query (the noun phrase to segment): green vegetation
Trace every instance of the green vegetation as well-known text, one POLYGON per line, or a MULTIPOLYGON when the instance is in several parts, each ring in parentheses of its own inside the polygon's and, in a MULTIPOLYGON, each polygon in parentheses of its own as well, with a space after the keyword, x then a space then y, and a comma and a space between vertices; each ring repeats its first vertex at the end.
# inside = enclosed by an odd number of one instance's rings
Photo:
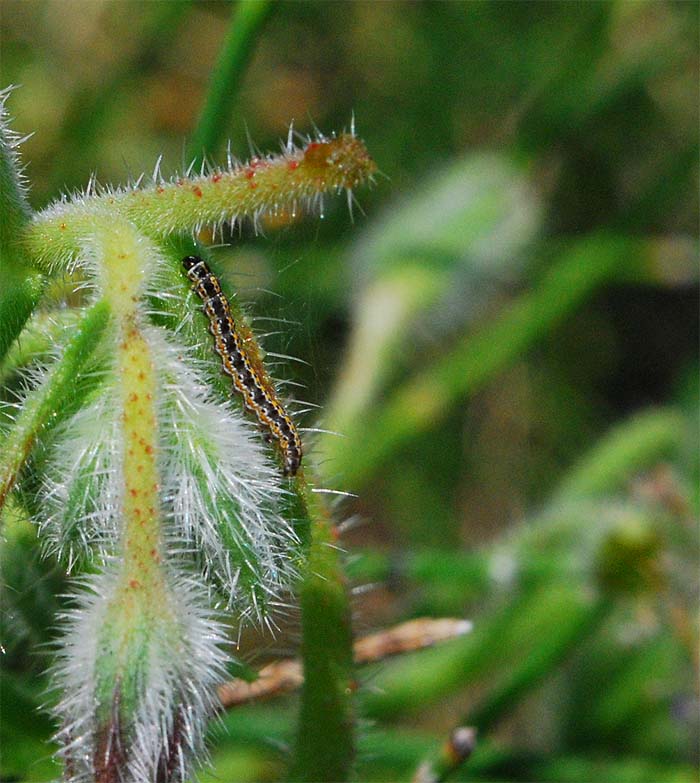
MULTIPOLYGON (((2 17, 2 85, 19 84, 7 102, 16 132, 36 133, 19 148, 33 187, 26 196, 4 158, 1 162, 0 377, 10 407, 60 340, 64 362, 12 426, 12 407, 0 408, 0 494, 20 482, 3 507, 1 569, 0 782, 43 783, 57 778, 45 675, 69 583, 62 565, 42 552, 33 518, 45 454, 29 449, 95 393, 107 313, 99 303, 78 321, 79 280, 30 267, 18 237, 31 211, 96 179, 117 185, 152 169, 161 152, 164 175, 183 169, 183 151, 224 164, 227 138, 237 158, 276 148, 292 120, 301 133, 350 127, 351 113, 381 173, 373 190, 357 189, 352 224, 343 198, 325 200, 323 217, 285 213, 228 233, 212 255, 224 281, 261 338, 273 376, 306 385, 284 392, 322 406, 301 416, 302 425, 323 431, 304 435, 309 482, 284 499, 309 552, 292 610, 280 611, 276 636, 245 628, 234 673, 249 680, 270 659, 302 654, 307 679, 301 693, 230 708, 209 732, 213 767, 201 774, 204 781, 351 780, 550 781, 554 783, 689 783, 698 780, 698 590, 700 483, 698 412, 698 15, 692 3, 434 2, 61 3, 5 0, 2 17), (356 636, 419 616, 468 617, 474 631, 450 642, 352 670, 349 616, 356 636), (462 764, 446 765, 442 745, 458 725, 478 729, 476 751, 462 764), (313 485, 358 494, 340 498, 332 518, 362 520, 334 529, 313 485), (275 354, 300 356, 308 365, 276 359, 275 354)), ((174 299, 153 297, 158 319, 172 326, 174 299)), ((167 251, 175 259, 195 247, 183 239, 167 251)), ((222 237, 204 232, 197 239, 218 245, 222 237)), ((230 613, 231 639, 238 639, 237 617, 230 613)))

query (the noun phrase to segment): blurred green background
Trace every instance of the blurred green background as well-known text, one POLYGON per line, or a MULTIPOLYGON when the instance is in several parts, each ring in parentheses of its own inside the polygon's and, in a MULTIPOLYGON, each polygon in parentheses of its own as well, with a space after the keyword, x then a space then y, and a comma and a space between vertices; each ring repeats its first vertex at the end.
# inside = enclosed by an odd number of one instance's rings
MULTIPOLYGON (((319 433, 310 448, 327 486, 358 494, 339 503, 349 577, 358 588, 354 602, 358 635, 421 614, 469 617, 475 630, 462 640, 360 671, 357 780, 410 780, 419 763, 435 754, 454 725, 478 727, 478 750, 453 778, 468 780, 643 783, 698 780, 698 196, 698 4, 696 2, 283 2, 270 5, 250 40, 251 58, 240 81, 227 85, 226 114, 216 119, 237 156, 249 156, 249 136, 261 150, 277 150, 291 120, 300 132, 340 130, 355 121, 381 171, 373 188, 360 189, 352 222, 344 199, 328 200, 322 221, 311 215, 291 225, 266 224, 264 237, 245 228, 217 252, 230 283, 247 304, 268 351, 296 355, 309 364, 272 364, 274 374, 307 386, 296 394, 323 407, 303 417, 303 425, 343 432, 343 439, 319 433)), ((23 146, 34 208, 86 184, 92 171, 102 183, 120 184, 151 170, 162 153, 164 174, 181 170, 235 4, 221 2, 3 1, 1 83, 21 85, 9 102, 18 132, 36 132, 23 146)), ((0 781, 46 781, 58 774, 49 757, 50 722, 40 712, 47 648, 64 584, 58 567, 39 558, 34 531, 19 520, 8 527, 2 553, 4 662, 0 781)), ((295 720, 295 699, 233 709, 212 738, 213 767, 203 780, 266 781, 282 776, 295 720)), ((295 651, 299 625, 293 616, 278 639, 244 639, 243 656, 254 665, 295 651)), ((223 142, 210 157, 225 161, 223 142)))

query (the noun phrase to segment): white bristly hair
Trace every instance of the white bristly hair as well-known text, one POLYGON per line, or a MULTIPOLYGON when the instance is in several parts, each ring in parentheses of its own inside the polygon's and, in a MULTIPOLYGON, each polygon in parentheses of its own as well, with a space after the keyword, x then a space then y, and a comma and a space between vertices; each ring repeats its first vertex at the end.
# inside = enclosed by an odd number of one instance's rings
POLYGON ((158 414, 163 446, 161 454, 162 495, 170 533, 174 539, 200 552, 205 569, 224 589, 228 605, 247 606, 252 595, 274 597, 289 585, 294 576, 292 551, 298 542, 289 524, 277 511, 283 490, 279 469, 266 457, 259 433, 239 409, 212 398, 194 360, 185 363, 181 358, 186 349, 175 345, 159 330, 151 327, 144 332, 158 359, 160 382, 158 414), (247 586, 242 575, 246 570, 253 583, 247 586))
POLYGON ((105 572, 82 579, 73 608, 63 616, 64 626, 57 662, 52 671, 52 685, 62 696, 54 712, 60 726, 56 739, 60 742, 68 783, 93 783, 98 752, 118 751, 104 742, 113 734, 121 746, 118 779, 126 783, 154 783, 163 767, 173 770, 167 781, 181 783, 189 775, 194 758, 203 758, 205 725, 219 705, 215 687, 226 678, 225 629, 207 606, 207 597, 201 587, 184 575, 175 573, 177 562, 167 563, 167 595, 160 595, 157 607, 144 603, 134 617, 133 605, 124 602, 118 563, 112 562, 105 572), (120 693, 137 694, 135 704, 119 698, 120 693), (100 703, 107 693, 108 703, 100 703), (104 671, 105 660, 111 668, 104 671))

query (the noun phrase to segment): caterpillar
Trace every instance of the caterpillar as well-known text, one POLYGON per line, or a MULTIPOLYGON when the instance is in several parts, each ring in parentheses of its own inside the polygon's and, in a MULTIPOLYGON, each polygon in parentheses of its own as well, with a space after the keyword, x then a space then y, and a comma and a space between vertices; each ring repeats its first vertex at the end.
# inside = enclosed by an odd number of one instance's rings
POLYGON ((182 264, 195 291, 203 302, 203 311, 210 321, 209 330, 214 338, 214 347, 223 364, 223 372, 232 378, 234 389, 242 396, 245 408, 255 414, 260 424, 266 427, 279 444, 283 454, 284 464, 283 475, 294 476, 300 467, 303 452, 301 440, 295 425, 269 385, 262 382, 257 370, 247 356, 242 339, 236 328, 227 298, 223 293, 219 281, 202 258, 198 256, 188 256, 182 259, 182 264))

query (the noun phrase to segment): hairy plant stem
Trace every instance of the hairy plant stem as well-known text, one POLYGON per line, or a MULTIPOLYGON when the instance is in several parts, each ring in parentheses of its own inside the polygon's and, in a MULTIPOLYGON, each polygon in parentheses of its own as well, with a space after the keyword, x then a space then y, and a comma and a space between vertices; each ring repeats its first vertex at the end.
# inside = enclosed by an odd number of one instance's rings
POLYGON ((160 566, 162 556, 160 539, 159 476, 156 460, 158 438, 155 407, 157 385, 152 349, 142 333, 139 299, 144 285, 150 258, 155 250, 128 224, 117 221, 111 225, 102 227, 97 236, 97 255, 105 297, 110 304, 118 330, 116 360, 121 409, 123 494, 122 509, 124 525, 122 573, 127 584, 141 584, 145 588, 162 577, 160 566))
POLYGON ((50 271, 68 268, 93 233, 95 225, 107 223, 115 218, 127 221, 145 236, 162 240, 173 234, 185 234, 207 225, 217 228, 249 216, 255 221, 262 214, 279 214, 289 210, 294 214, 301 206, 319 201, 325 193, 354 188, 372 175, 376 168, 363 143, 352 134, 341 134, 335 137, 310 141, 300 148, 290 146, 282 155, 253 158, 246 164, 232 161, 228 168, 197 176, 179 178, 169 182, 161 181, 157 173, 154 182, 139 189, 135 187, 93 194, 64 203, 60 202, 37 214, 23 232, 22 244, 34 263, 50 271))
POLYGON ((30 219, 31 211, 22 182, 21 168, 18 150, 20 139, 9 127, 5 102, 11 90, 2 90, 0 94, 0 256, 3 257, 8 254, 12 245, 16 240, 21 230, 30 219))
POLYGON ((156 459, 156 423, 153 399, 156 383, 150 349, 139 330, 133 317, 127 317, 121 325, 117 360, 120 379, 124 454, 122 463, 123 489, 122 509, 123 527, 118 581, 105 616, 105 627, 111 630, 107 635, 117 652, 116 658, 105 656, 95 662, 97 672, 94 762, 95 783, 121 783, 131 749, 125 741, 131 726, 140 696, 136 687, 134 672, 139 670, 139 658, 148 651, 150 630, 170 609, 168 590, 162 565, 163 554, 156 459))
POLYGON ((18 150, 20 139, 9 127, 5 105, 10 90, 0 91, 0 359, 1 361, 36 306, 43 290, 43 277, 27 264, 27 257, 18 241, 31 216, 31 211, 23 185, 18 150))
MULTIPOLYGON (((120 783, 134 750, 126 739, 134 730, 140 704, 145 696, 139 692, 139 671, 149 671, 148 659, 160 641, 151 638, 157 628, 176 627, 164 565, 164 546, 159 492, 160 478, 158 467, 158 432, 155 403, 158 386, 152 348, 142 332, 140 296, 154 249, 125 222, 116 221, 110 225, 96 226, 96 254, 100 279, 117 330, 116 359, 122 452, 120 468, 122 532, 117 579, 105 613, 102 643, 111 654, 99 654, 96 662, 94 749, 93 766, 96 783, 120 783)), ((173 720, 173 716, 163 715, 162 720, 173 720)))
POLYGON ((124 523, 122 576, 126 589, 141 589, 150 594, 157 594, 163 589, 161 564, 162 550, 158 489, 159 476, 156 464, 156 448, 157 436, 154 403, 156 380, 149 346, 138 328, 135 319, 129 318, 123 325, 118 352, 118 361, 121 383, 124 445, 123 468, 124 494, 123 507, 124 523))
POLYGON ((354 759, 355 744, 353 696, 355 689, 350 603, 341 562, 341 554, 336 547, 334 530, 317 497, 307 492, 311 522, 311 542, 300 591, 302 614, 302 656, 304 668, 304 681, 294 758, 289 779, 303 781, 346 781, 354 759))

